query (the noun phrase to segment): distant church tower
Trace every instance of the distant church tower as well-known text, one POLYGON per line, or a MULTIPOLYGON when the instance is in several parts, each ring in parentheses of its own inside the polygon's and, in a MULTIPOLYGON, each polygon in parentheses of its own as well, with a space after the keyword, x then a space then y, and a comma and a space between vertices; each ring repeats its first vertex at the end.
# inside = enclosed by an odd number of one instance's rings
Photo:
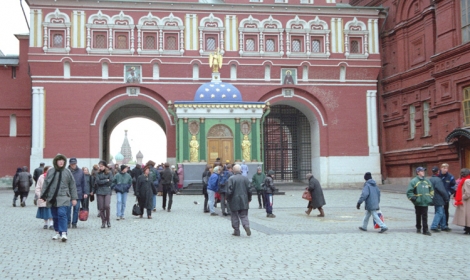
POLYGON ((136 156, 136 163, 140 165, 142 165, 143 154, 142 154, 140 150, 139 151, 136 156))
POLYGON ((130 161, 132 160, 132 154, 131 149, 127 136, 127 130, 125 130, 125 137, 123 143, 121 147, 121 153, 124 157, 122 164, 126 164, 130 161))

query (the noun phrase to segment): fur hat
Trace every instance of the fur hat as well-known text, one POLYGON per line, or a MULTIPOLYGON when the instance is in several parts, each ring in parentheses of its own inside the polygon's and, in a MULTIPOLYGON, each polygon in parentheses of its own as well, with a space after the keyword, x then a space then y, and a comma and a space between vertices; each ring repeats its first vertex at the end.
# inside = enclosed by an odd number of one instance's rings
POLYGON ((364 176, 364 178, 366 181, 370 179, 372 179, 371 173, 370 172, 366 172, 364 176))
POLYGON ((108 166, 107 162, 104 160, 100 160, 99 163, 99 165, 102 165, 106 167, 108 166))

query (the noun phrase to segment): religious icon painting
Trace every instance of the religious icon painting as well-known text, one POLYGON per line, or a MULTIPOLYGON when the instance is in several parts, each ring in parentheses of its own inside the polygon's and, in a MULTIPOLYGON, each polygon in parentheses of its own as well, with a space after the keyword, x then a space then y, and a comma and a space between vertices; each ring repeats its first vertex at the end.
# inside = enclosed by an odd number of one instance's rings
POLYGON ((141 66, 139 65, 125 65, 124 68, 124 81, 127 83, 141 83, 141 66))
POLYGON ((293 85, 297 84, 297 69, 295 68, 282 68, 281 71, 281 84, 284 85, 293 85))

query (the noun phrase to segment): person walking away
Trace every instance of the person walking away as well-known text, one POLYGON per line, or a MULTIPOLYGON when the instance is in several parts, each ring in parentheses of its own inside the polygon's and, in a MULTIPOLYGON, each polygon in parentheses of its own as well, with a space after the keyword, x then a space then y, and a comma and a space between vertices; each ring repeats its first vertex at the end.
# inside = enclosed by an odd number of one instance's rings
POLYGON ((125 165, 120 165, 120 172, 115 175, 113 179, 111 187, 116 193, 116 201, 117 199, 116 210, 117 220, 125 220, 124 215, 126 207, 127 197, 130 188, 132 184, 132 180, 131 176, 127 172, 129 168, 125 165))
POLYGON ((359 229, 363 231, 367 231, 367 227, 369 220, 370 216, 372 216, 374 221, 379 225, 380 229, 379 233, 383 233, 389 229, 381 220, 377 213, 378 210, 380 210, 380 190, 376 184, 375 180, 373 180, 370 172, 366 172, 364 176, 365 181, 361 195, 357 203, 357 209, 360 210, 360 205, 365 201, 365 208, 366 212, 363 221, 363 225, 359 229))
POLYGON ((307 215, 311 215, 310 214, 313 209, 318 209, 320 213, 316 216, 319 217, 323 217, 325 216, 324 212, 323 207, 326 204, 321 186, 318 180, 314 177, 312 173, 310 173, 306 176, 309 183, 308 190, 310 192, 312 199, 308 204, 308 209, 306 212, 307 215))
POLYGON ((213 216, 218 216, 218 215, 215 211, 215 206, 214 208, 215 200, 215 193, 218 192, 219 173, 221 172, 221 168, 220 166, 216 166, 215 168, 214 166, 213 172, 210 177, 208 183, 207 190, 208 196, 208 200, 210 215, 213 216))
POLYGON ((212 166, 209 164, 208 164, 205 169, 205 170, 202 175, 202 180, 203 188, 202 192, 204 196, 203 211, 205 213, 210 213, 208 206, 208 195, 207 191, 208 183, 210 177, 212 173, 212 166))
POLYGON ((241 174, 246 177, 248 176, 249 170, 248 166, 245 164, 245 160, 243 160, 241 166, 241 174))
POLYGON ((134 193, 134 195, 136 191, 135 191, 137 180, 140 175, 142 175, 142 169, 140 164, 136 164, 136 166, 132 169, 131 174, 132 180, 132 184, 134 193))
POLYGON ((136 195, 139 205, 141 213, 140 218, 143 218, 144 209, 147 209, 147 215, 148 219, 152 219, 151 213, 152 215, 153 200, 152 202, 153 193, 152 189, 153 187, 153 183, 152 178, 150 172, 150 166, 146 165, 143 170, 143 174, 138 177, 136 185, 136 195))
MULTIPOLYGON (((85 193, 89 194, 92 192, 93 188, 93 179, 87 167, 82 167, 82 170, 84 174, 85 180, 85 193)), ((82 202, 83 204, 84 205, 89 207, 90 197, 90 195, 88 195, 86 199, 85 197, 82 202)))
POLYGON ((231 221, 232 227, 234 231, 232 235, 236 236, 240 236, 240 231, 239 227, 241 220, 242 225, 248 237, 251 233, 248 216, 249 204, 252 198, 252 194, 249 181, 247 177, 241 175, 241 166, 236 164, 233 168, 234 175, 229 178, 227 182, 227 199, 229 206, 231 210, 231 221))
POLYGON ((449 202, 449 195, 447 191, 444 186, 443 180, 439 176, 439 169, 436 165, 432 169, 433 176, 429 179, 434 189, 434 193, 433 202, 435 209, 435 215, 433 221, 431 225, 431 231, 437 233, 442 230, 448 232, 452 230, 446 226, 446 217, 444 211, 444 205, 449 202), (437 228, 440 227, 440 229, 437 228))
POLYGON ((416 225, 417 233, 421 233, 421 228, 424 235, 430 236, 431 234, 428 227, 427 212, 428 214, 428 206, 432 203, 434 194, 434 190, 430 181, 425 178, 425 173, 426 169, 422 167, 417 167, 416 172, 417 176, 410 181, 407 191, 407 196, 409 200, 413 203, 415 207, 416 221, 416 225))
MULTIPOLYGON (((148 168, 149 166, 150 174, 150 178, 154 187, 158 189, 161 179, 160 173, 155 167, 155 162, 151 160, 150 159, 147 163, 148 168)), ((157 194, 153 194, 152 200, 153 206, 153 211, 156 212, 156 204, 157 194)))
POLYGON ((12 180, 12 184, 14 195, 13 199, 13 203, 12 206, 15 207, 16 207, 16 201, 20 195, 19 188, 17 184, 17 179, 19 175, 23 170, 22 167, 18 167, 14 176, 12 180))
MULTIPOLYGON (((38 178, 44 173, 44 169, 45 163, 40 163, 40 166, 34 170, 33 174, 33 178, 35 185, 36 186, 37 186, 38 178)), ((36 194, 34 197, 34 204, 37 205, 37 200, 38 198, 36 194)))
POLYGON ((38 180, 41 175, 43 175, 44 171, 44 169, 45 163, 40 163, 40 166, 34 170, 33 175, 33 179, 35 183, 36 185, 38 181, 38 180))
POLYGON ((21 207, 25 207, 26 205, 25 203, 29 193, 30 188, 33 184, 33 180, 31 175, 28 171, 28 167, 24 166, 22 169, 22 173, 21 171, 16 178, 16 180, 15 184, 18 188, 18 189, 20 196, 21 203, 21 207))
POLYGON ((276 216, 272 213, 273 211, 273 195, 275 191, 274 183, 273 181, 273 177, 275 173, 273 170, 269 170, 267 175, 263 183, 264 185, 265 198, 265 202, 267 217, 270 218, 275 218, 276 216))
POLYGON ((265 204, 263 187, 262 189, 261 185, 264 181, 266 177, 266 175, 262 172, 262 168, 259 166, 257 167, 257 171, 258 172, 253 175, 251 184, 253 185, 257 193, 257 196, 259 205, 259 209, 261 209, 266 208, 265 204))
POLYGON ((51 211, 53 219, 53 223, 55 234, 51 239, 56 240, 60 239, 64 242, 66 242, 68 238, 67 233, 67 224, 68 220, 67 215, 67 210, 70 205, 71 200, 73 207, 77 202, 78 197, 76 189, 75 181, 72 174, 69 169, 66 168, 67 158, 61 154, 57 154, 53 160, 53 167, 48 170, 41 192, 41 199, 47 202, 46 207, 51 208, 51 211))
MULTIPOLYGON (((90 196, 94 197, 93 192, 95 186, 97 175, 99 172, 99 166, 98 164, 94 164, 90 176, 91 174, 91 183, 90 196)), ((97 217, 100 217, 99 204, 98 206, 97 195, 96 198, 97 211, 98 211, 97 217)))
MULTIPOLYGON (((448 172, 449 164, 445 163, 444 162, 441 166, 439 176, 443 182, 445 188, 449 196, 452 197, 455 193, 457 185, 456 181, 454 177, 451 173, 448 172)), ((446 227, 448 227, 449 215, 449 202, 447 202, 444 206, 444 210, 446 221, 446 227)))
POLYGON ((113 178, 113 174, 108 167, 106 161, 102 160, 99 163, 99 171, 96 176, 95 179, 94 191, 90 194, 96 194, 97 198, 98 206, 100 211, 100 215, 102 223, 101 228, 111 227, 110 218, 110 209, 111 197, 112 191, 110 186, 111 186, 113 178))
POLYGON ((47 172, 50 167, 51 166, 45 166, 47 167, 43 167, 43 174, 41 174, 38 178, 37 183, 35 189, 35 196, 38 197, 37 204, 38 208, 36 216, 36 218, 44 220, 44 224, 43 229, 54 229, 52 216, 51 209, 47 207, 47 202, 39 198, 41 196, 41 192, 44 184, 45 177, 47 176, 47 172))
POLYGON ((232 170, 232 165, 228 164, 224 166, 228 169, 221 172, 219 183, 220 204, 220 206, 222 209, 222 215, 226 216, 230 215, 230 207, 227 202, 227 183, 229 178, 233 175, 232 170), (227 211, 225 211, 225 208, 227 208, 227 211))
POLYGON ((76 186, 78 198, 75 206, 70 205, 68 213, 68 228, 72 227, 73 228, 77 228, 78 216, 80 208, 84 198, 86 199, 88 197, 88 193, 85 190, 85 177, 82 169, 77 166, 77 159, 73 157, 69 161, 69 167, 68 167, 72 174, 74 178, 76 186), (72 209, 73 211, 73 218, 72 215, 72 209))
POLYGON ((166 208, 167 194, 168 196, 168 207, 167 212, 171 212, 174 191, 173 186, 173 173, 170 169, 170 167, 169 163, 165 163, 164 166, 165 167, 161 175, 163 190, 162 208, 165 210, 166 208))
POLYGON ((464 167, 461 171, 461 179, 458 185, 455 195, 455 200, 454 204, 456 208, 454 216, 452 223, 456 225, 464 227, 464 234, 470 235, 470 179, 470 170, 464 167))

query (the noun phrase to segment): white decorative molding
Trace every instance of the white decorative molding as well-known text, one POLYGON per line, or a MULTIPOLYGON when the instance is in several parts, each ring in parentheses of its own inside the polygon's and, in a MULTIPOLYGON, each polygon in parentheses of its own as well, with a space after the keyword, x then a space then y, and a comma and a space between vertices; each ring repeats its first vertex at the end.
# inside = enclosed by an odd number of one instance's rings
POLYGON ((127 87, 126 90, 127 95, 130 96, 138 96, 140 93, 140 87, 127 87))
POLYGON ((224 45, 224 32, 225 28, 223 22, 219 17, 215 17, 212 12, 209 16, 202 18, 199 24, 199 51, 200 55, 209 55, 212 51, 206 51, 204 45, 205 47, 204 38, 204 34, 208 32, 214 32, 219 33, 217 46, 221 54, 225 54, 224 45))
POLYGON ((287 98, 291 98, 294 97, 295 93, 294 94, 294 89, 292 88, 283 88, 282 91, 282 96, 287 98))
POLYGON ((44 34, 43 37, 43 50, 46 54, 48 52, 63 53, 69 53, 71 49, 70 46, 70 27, 71 25, 70 18, 67 14, 63 13, 57 8, 54 12, 47 14, 44 21, 42 25, 44 34), (63 42, 63 48, 54 48, 51 44, 51 34, 50 36, 51 29, 64 31, 63 32, 64 37, 62 38, 63 42))
MULTIPOLYGON (((308 99, 304 97, 297 95, 295 95, 292 97, 301 99, 308 103, 309 105, 313 107, 313 108, 318 114, 318 115, 320 118, 322 126, 327 126, 327 125, 324 120, 324 118, 321 112, 315 104, 313 103, 308 99)), ((263 102, 267 102, 270 101, 275 98, 280 97, 284 97, 283 94, 281 94, 273 96, 263 102)))

